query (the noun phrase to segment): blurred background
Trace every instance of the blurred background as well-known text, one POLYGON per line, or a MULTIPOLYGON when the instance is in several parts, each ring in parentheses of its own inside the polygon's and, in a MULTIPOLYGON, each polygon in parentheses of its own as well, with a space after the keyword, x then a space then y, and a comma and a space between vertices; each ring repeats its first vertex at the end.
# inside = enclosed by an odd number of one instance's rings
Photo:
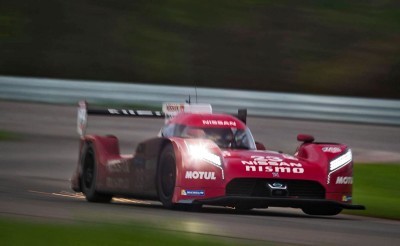
POLYGON ((337 0, 333 1, 323 0, 310 1, 286 0, 275 1, 261 0, 235 1, 230 0, 212 1, 208 0, 196 1, 170 0, 159 1, 105 0, 0 0, 0 74, 5 75, 131 82, 225 88, 381 98, 400 99, 400 2, 395 0, 337 0))
MULTIPOLYGON (((228 245, 237 245, 243 239, 262 245, 268 244, 336 245, 400 245, 400 152, 400 0, 394 0, 188 0, 0 0, 0 237, 4 245, 75 245, 77 240, 85 245, 142 242, 140 237, 145 235, 144 245, 172 245, 195 245, 191 243, 168 241, 180 232, 185 237, 217 235, 228 245), (217 112, 227 112, 240 106, 249 109, 249 125, 255 137, 270 149, 293 153, 298 145, 295 138, 298 133, 313 134, 318 141, 346 143, 352 148, 355 162, 354 169, 353 203, 367 206, 366 211, 345 211, 353 214, 392 219, 387 221, 343 214, 335 218, 309 217, 294 209, 241 212, 211 209, 198 213, 164 210, 159 204, 143 205, 140 201, 114 202, 109 205, 85 203, 81 194, 71 192, 69 180, 78 160, 78 136, 76 132, 76 101, 85 99, 97 106, 112 104, 142 107, 160 101, 184 101, 195 86, 199 87, 200 100, 212 103, 217 112), (58 219, 66 221, 67 226, 8 222, 5 216, 35 219, 58 219), (239 90, 214 90, 200 87, 226 88, 239 90), (106 222, 104 229, 90 225, 106 222), (153 87, 140 84, 167 85, 171 87, 153 87), (133 85, 103 82, 142 83, 133 85), (100 82, 84 83, 86 79, 100 82), (288 93, 257 93, 259 91, 288 93)), ((137 119, 130 121, 123 118, 90 119, 90 133, 119 135, 122 153, 132 153, 137 144, 158 132, 162 123, 151 119, 137 119)), ((207 245, 220 244, 213 238, 207 245)))

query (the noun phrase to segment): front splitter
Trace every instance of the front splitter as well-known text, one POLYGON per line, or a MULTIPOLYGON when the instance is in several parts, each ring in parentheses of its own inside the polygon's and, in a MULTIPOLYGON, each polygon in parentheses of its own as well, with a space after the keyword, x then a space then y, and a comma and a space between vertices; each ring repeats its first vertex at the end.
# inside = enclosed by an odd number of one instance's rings
POLYGON ((193 203, 208 205, 227 206, 234 206, 238 204, 244 204, 250 207, 258 207, 262 206, 271 207, 286 207, 299 208, 320 206, 333 207, 339 207, 344 209, 359 210, 364 210, 366 209, 364 205, 355 205, 336 201, 332 200, 318 199, 302 199, 286 197, 285 198, 271 197, 254 197, 232 196, 223 196, 219 197, 202 199, 194 199, 193 203))

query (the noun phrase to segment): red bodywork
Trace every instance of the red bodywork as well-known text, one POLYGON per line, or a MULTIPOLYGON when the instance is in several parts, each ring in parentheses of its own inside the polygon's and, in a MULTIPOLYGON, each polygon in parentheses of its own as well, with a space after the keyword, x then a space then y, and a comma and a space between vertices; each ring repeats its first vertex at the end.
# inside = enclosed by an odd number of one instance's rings
MULTIPOLYGON (((120 155, 118 140, 115 136, 105 136, 87 135, 81 137, 80 146, 80 159, 72 180, 72 188, 76 191, 81 191, 82 163, 85 145, 89 144, 94 148, 97 174, 95 187, 98 192, 115 195, 159 200, 159 191, 157 187, 158 172, 160 160, 160 154, 165 146, 172 145, 174 150, 176 167, 176 177, 172 203, 177 204, 205 204, 238 207, 259 208, 271 206, 278 206, 299 208, 321 206, 332 206, 351 209, 364 209, 359 205, 352 205, 352 194, 353 164, 350 151, 346 145, 333 143, 315 143, 310 138, 299 137, 302 141, 295 154, 291 155, 267 150, 220 148, 212 141, 208 139, 196 139, 173 136, 152 138, 139 144, 134 155, 120 155), (190 146, 201 145, 208 153, 212 153, 209 158, 205 156, 195 157, 190 146), (344 164, 333 164, 330 162, 347 154, 351 159, 344 164), (329 169, 331 165, 335 165, 333 170, 329 169)), ((180 125, 213 128, 234 127, 238 129, 247 129, 246 125, 238 119, 230 115, 218 114, 192 114, 182 113, 168 122, 166 126, 173 125, 180 125)))

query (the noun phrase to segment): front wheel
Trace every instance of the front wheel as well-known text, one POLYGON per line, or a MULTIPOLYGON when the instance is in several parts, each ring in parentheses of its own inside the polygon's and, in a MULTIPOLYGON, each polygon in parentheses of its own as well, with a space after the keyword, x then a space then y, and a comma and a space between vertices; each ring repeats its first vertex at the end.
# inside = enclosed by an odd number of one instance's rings
POLYGON ((89 143, 84 148, 82 162, 82 166, 81 187, 82 191, 85 196, 87 201, 92 202, 104 202, 102 203, 110 202, 113 196, 106 194, 102 194, 96 191, 95 187, 96 187, 97 170, 96 166, 95 155, 93 147, 89 143))
POLYGON ((162 151, 160 156, 159 163, 157 171, 157 186, 159 199, 162 203, 164 207, 169 208, 174 208, 174 204, 172 200, 174 194, 176 179, 176 162, 174 150, 172 144, 167 144, 162 151))
POLYGON ((304 207, 306 208, 302 208, 302 210, 305 214, 312 215, 318 215, 331 216, 339 214, 342 210, 342 208, 338 207, 304 207))

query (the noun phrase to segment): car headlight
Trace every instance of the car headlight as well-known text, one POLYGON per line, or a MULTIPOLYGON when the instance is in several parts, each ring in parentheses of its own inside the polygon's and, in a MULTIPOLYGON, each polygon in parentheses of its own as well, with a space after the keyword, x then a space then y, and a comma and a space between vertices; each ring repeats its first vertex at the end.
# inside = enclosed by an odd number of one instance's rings
POLYGON ((347 152, 336 158, 330 162, 330 170, 331 172, 336 170, 348 164, 352 161, 352 153, 350 149, 347 152))
POLYGON ((217 155, 212 153, 204 146, 200 144, 188 144, 188 148, 190 156, 195 159, 198 160, 203 160, 210 163, 214 165, 221 166, 221 158, 217 155))

